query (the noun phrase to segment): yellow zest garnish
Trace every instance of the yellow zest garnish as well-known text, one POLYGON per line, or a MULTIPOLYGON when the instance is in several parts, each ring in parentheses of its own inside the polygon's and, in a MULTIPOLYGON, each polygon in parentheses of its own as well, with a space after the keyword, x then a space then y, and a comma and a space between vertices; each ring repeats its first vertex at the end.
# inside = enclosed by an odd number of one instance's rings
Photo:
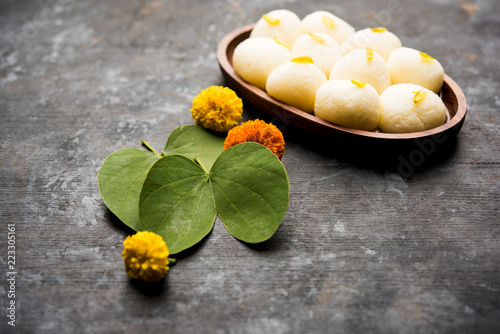
POLYGON ((416 94, 415 95, 413 100, 415 104, 416 104, 427 96, 427 92, 423 90, 419 90, 421 91, 412 92, 416 94))
POLYGON ((423 59, 424 60, 428 62, 433 62, 434 60, 434 58, 423 52, 420 52, 420 54, 423 59))
POLYGON ((273 37, 275 42, 287 48, 290 48, 290 46, 278 40, 276 36, 273 37))
POLYGON ((334 23, 333 19, 325 15, 321 17, 324 24, 327 28, 332 29, 335 27, 335 23, 334 23))
POLYGON ((266 14, 265 13, 262 17, 263 19, 267 21, 267 23, 272 24, 270 25, 275 25, 279 24, 280 20, 278 19, 273 18, 269 16, 266 14))
POLYGON ((374 53, 373 49, 369 48, 367 48, 366 52, 366 56, 368 60, 372 60, 374 55, 374 53))
POLYGON ((309 36, 314 40, 318 42, 323 43, 326 41, 321 37, 312 33, 308 33, 309 36))
POLYGON ((351 82, 359 87, 361 87, 361 88, 366 86, 367 84, 364 82, 359 81, 355 80, 351 80, 351 82))
POLYGON ((300 56, 302 57, 297 57, 292 59, 291 62, 298 63, 313 63, 313 61, 311 57, 305 56, 300 56))
POLYGON ((375 27, 377 28, 372 28, 371 31, 375 33, 381 33, 386 31, 387 29, 384 27, 375 27))

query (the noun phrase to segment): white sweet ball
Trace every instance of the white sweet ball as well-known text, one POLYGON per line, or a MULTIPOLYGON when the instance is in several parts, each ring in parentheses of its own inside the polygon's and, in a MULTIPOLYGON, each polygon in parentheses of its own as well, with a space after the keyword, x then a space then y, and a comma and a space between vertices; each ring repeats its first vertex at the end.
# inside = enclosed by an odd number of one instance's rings
POLYGON ((350 128, 371 131, 376 129, 379 123, 380 109, 380 100, 379 95, 375 89, 371 85, 364 83, 345 80, 330 80, 321 86, 317 91, 314 112, 317 117, 332 123, 350 128))
POLYGON ((389 87, 381 94, 380 99, 382 108, 379 127, 383 132, 394 133, 408 133, 428 130, 442 125, 446 120, 446 107, 441 99, 433 92, 421 86, 413 84, 397 84, 389 87))
POLYGON ((273 38, 291 48, 297 38, 302 34, 301 21, 299 17, 294 13, 288 10, 282 9, 274 10, 266 14, 264 14, 262 18, 258 20, 249 37, 266 37, 273 38))
POLYGON ((336 40, 329 35, 322 33, 308 33, 300 36, 295 42, 292 49, 292 53, 293 57, 308 56, 312 58, 315 65, 328 77, 335 62, 343 56, 342 50, 336 40))
POLYGON ((354 34, 355 30, 352 26, 340 18, 327 11, 316 11, 304 17, 302 21, 302 29, 304 33, 324 33, 329 35, 336 39, 339 44, 340 44, 348 37, 354 34))
POLYGON ((402 46, 402 44, 398 37, 383 27, 377 28, 369 28, 358 31, 345 40, 342 45, 342 49, 345 55, 356 49, 370 48, 379 54, 387 61, 392 51, 402 46))
POLYGON ((269 95, 287 104, 309 113, 313 113, 316 93, 318 88, 328 80, 320 69, 313 64, 311 58, 307 57, 294 58, 295 59, 276 68, 269 76, 266 85, 266 89, 269 95))
POLYGON ((393 84, 410 83, 422 86, 436 93, 440 92, 444 79, 444 70, 441 64, 435 59, 426 54, 414 49, 403 47, 393 51, 387 63, 392 83, 393 84))
POLYGON ((277 43, 273 39, 262 37, 256 37, 247 39, 241 43, 235 48, 233 56, 233 66, 236 73, 247 82, 263 90, 264 90, 268 76, 278 66, 290 61, 292 58, 291 52, 285 47, 277 43))
POLYGON ((370 49, 358 49, 348 54, 336 62, 329 76, 329 80, 355 80, 365 82, 374 87, 380 95, 391 83, 391 81, 387 65, 382 56, 370 49))

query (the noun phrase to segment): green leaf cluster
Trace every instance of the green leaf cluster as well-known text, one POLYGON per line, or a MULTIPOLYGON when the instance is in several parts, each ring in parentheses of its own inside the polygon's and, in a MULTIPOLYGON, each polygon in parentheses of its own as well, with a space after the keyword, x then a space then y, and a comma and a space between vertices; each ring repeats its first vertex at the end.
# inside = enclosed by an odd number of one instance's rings
POLYGON ((257 143, 245 143, 223 150, 224 139, 196 126, 183 126, 173 131, 169 137, 164 149, 161 153, 147 151, 131 148, 117 150, 105 160, 99 172, 98 178, 100 191, 105 204, 117 217, 134 230, 145 230, 154 232, 163 237, 169 248, 170 253, 174 254, 193 246, 204 238, 211 231, 217 214, 231 236, 248 243, 258 243, 269 239, 279 226, 287 210, 289 198, 289 180, 285 169, 280 160, 267 148, 257 143))

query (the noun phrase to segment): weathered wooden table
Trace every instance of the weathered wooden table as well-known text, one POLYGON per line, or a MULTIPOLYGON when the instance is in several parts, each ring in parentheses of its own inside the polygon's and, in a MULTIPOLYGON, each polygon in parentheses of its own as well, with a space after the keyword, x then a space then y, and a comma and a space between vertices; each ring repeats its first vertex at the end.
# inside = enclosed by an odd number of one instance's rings
MULTIPOLYGON (((498 333, 500 329, 500 94, 500 4, 497 0, 355 1, 187 1, 108 1, 82 0, 8 1, 0 3, 0 217, 1 333, 498 333), (282 124, 288 146, 283 160, 291 181, 289 210, 273 239, 252 248, 232 238, 217 220, 214 230, 200 245, 182 255, 165 280, 150 286, 131 281, 123 271, 122 242, 132 231, 124 227, 103 205, 97 185, 97 172, 105 157, 120 147, 137 147, 142 139, 161 149, 169 133, 179 125, 193 124, 189 111, 192 99, 202 88, 224 84, 216 58, 217 44, 224 35, 238 27, 256 21, 264 12, 285 7, 302 16, 319 9, 331 11, 358 28, 386 26, 400 37, 404 44, 426 52, 439 59, 448 74, 462 87, 469 104, 467 119, 455 145, 441 158, 402 176, 397 166, 359 158, 356 152, 337 154, 339 143, 323 141, 282 124), (15 267, 9 268, 8 248, 10 235, 15 235, 15 267), (15 301, 15 327, 8 325, 11 302, 15 301)), ((259 111, 247 106, 244 119, 265 118, 259 111)))

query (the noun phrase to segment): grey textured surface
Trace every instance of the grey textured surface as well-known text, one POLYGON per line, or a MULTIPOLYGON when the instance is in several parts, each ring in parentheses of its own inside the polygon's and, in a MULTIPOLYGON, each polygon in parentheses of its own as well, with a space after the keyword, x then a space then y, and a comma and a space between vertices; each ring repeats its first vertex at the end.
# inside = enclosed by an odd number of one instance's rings
MULTIPOLYGON (((16 327, 7 325, 8 283, 3 277, 0 284, 0 333, 470 333, 498 333, 500 329, 500 146, 500 4, 497 0, 355 1, 179 1, 112 1, 82 0, 1 1, 0 5, 0 271, 7 272, 7 223, 16 225, 16 327), (330 10, 359 29, 369 26, 386 26, 400 37, 403 44, 425 51, 439 59, 448 74, 462 87, 469 103, 467 118, 454 150, 444 159, 403 178, 394 170, 359 164, 319 149, 305 134, 286 129, 287 150, 283 161, 291 177, 291 199, 288 213, 272 240, 252 248, 233 239, 218 222, 209 237, 181 258, 163 282, 148 287, 128 279, 121 260, 122 241, 130 233, 104 206, 97 187, 97 172, 105 157, 120 147, 139 147, 143 138, 159 150, 174 127, 192 123, 189 111, 193 97, 202 89, 215 84, 224 85, 215 54, 219 40, 233 29, 257 20, 264 12, 285 7, 302 16, 319 9, 330 10)), ((245 112, 245 119, 263 116, 249 108, 245 112)))

